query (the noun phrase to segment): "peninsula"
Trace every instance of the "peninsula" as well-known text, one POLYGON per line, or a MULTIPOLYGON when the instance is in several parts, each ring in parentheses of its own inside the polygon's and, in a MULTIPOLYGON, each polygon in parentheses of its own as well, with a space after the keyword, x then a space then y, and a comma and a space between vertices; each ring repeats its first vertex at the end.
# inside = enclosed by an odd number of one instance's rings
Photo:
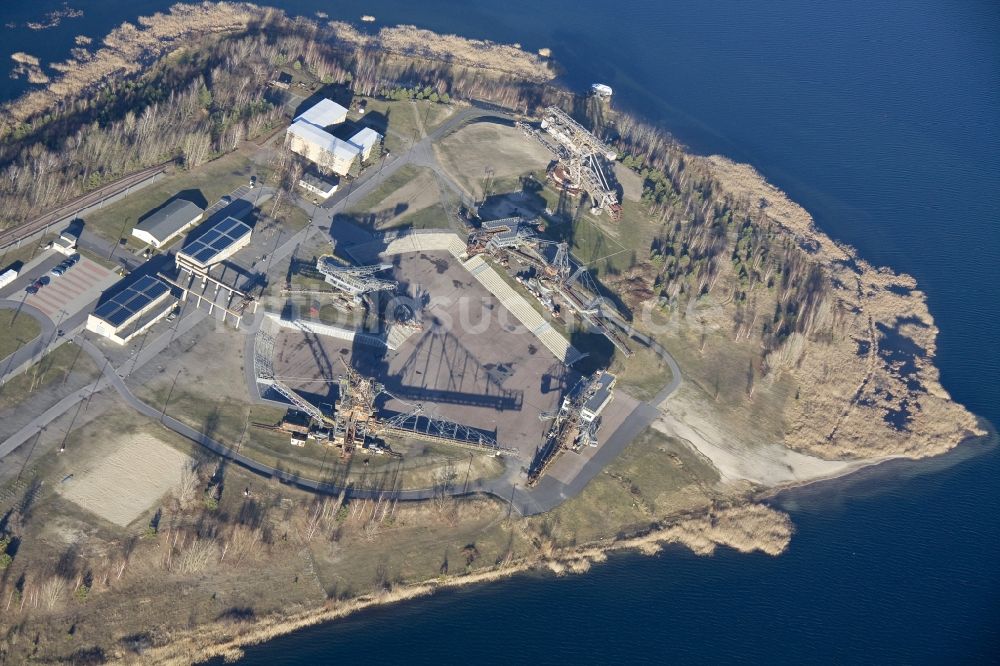
POLYGON ((890 459, 938 456, 988 428, 943 390, 934 362, 937 328, 913 278, 874 266, 818 229, 809 214, 745 163, 693 154, 658 127, 615 109, 613 89, 603 84, 572 92, 556 83, 557 54, 433 33, 410 26, 371 28, 287 16, 274 8, 225 2, 184 5, 119 27, 99 42, 80 38, 70 60, 47 64, 23 52, 10 65, 37 85, 0 114, 0 425, 0 661, 197 663, 215 656, 237 657, 243 646, 373 606, 539 569, 581 573, 616 549, 655 553, 673 543, 707 556, 720 547, 779 556, 794 537, 792 520, 766 503, 775 490, 838 476, 890 459))

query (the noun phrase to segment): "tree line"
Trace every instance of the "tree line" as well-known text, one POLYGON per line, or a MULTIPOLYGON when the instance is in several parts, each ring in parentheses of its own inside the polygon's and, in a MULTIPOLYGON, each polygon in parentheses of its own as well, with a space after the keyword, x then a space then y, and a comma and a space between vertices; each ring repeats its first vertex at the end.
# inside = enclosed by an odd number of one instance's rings
MULTIPOLYGON (((323 26, 307 19, 289 19, 279 12, 237 34, 210 34, 189 39, 139 73, 78 85, 80 92, 10 126, 6 125, 0 156, 0 228, 14 227, 57 205, 139 169, 171 160, 186 168, 194 168, 239 146, 244 139, 258 137, 284 120, 280 100, 267 83, 287 62, 306 69, 324 84, 347 84, 356 95, 412 95, 441 101, 475 98, 526 111, 547 100, 546 86, 522 80, 495 63, 497 50, 469 42, 461 65, 430 57, 416 49, 408 56, 407 39, 423 38, 403 30, 384 31, 392 49, 381 49, 378 41, 343 34, 343 25, 323 26), (478 55, 495 66, 477 67, 470 64, 478 55)), ((167 16, 176 23, 184 18, 167 16)), ((88 56, 78 54, 80 63, 88 56)))
POLYGON ((835 309, 827 277, 806 249, 768 217, 766 200, 737 199, 725 191, 704 159, 692 157, 667 132, 625 114, 615 114, 601 125, 594 124, 597 117, 591 110, 586 116, 593 128, 619 150, 619 161, 642 178, 642 202, 659 227, 649 248, 649 261, 653 265, 651 289, 662 304, 675 309, 683 316, 702 298, 713 294, 719 301, 731 305, 734 341, 757 339, 761 345, 759 370, 763 373, 770 371, 768 360, 795 333, 818 339, 825 335, 831 309, 835 309))

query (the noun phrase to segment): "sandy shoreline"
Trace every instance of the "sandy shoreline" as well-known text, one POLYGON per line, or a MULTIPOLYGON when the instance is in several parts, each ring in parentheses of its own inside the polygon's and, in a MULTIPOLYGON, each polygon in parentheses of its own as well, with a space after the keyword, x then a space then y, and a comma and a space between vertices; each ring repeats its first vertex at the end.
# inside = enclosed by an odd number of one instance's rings
POLYGON ((770 442, 751 444, 735 440, 716 423, 698 410, 681 393, 671 398, 670 410, 661 409, 661 416, 650 426, 665 435, 681 441, 710 463, 719 472, 722 483, 732 486, 745 482, 772 490, 786 488, 839 477, 903 456, 893 455, 855 460, 827 460, 794 451, 778 443, 770 442))

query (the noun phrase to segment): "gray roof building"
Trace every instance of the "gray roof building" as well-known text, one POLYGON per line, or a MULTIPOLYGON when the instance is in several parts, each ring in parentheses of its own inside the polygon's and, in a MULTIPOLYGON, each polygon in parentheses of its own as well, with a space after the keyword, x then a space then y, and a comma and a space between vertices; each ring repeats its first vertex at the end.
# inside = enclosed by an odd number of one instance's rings
POLYGON ((593 393, 585 402, 582 408, 581 413, 582 419, 586 422, 591 422, 596 419, 611 400, 612 396, 612 391, 616 381, 616 377, 610 373, 604 372, 598 380, 597 384, 593 393))
POLYGON ((175 199, 145 219, 133 228, 132 235, 155 248, 159 248, 201 219, 204 210, 195 204, 184 199, 175 199))
POLYGON ((339 182, 337 178, 308 171, 304 173, 299 181, 299 185, 305 189, 326 199, 337 190, 339 182))

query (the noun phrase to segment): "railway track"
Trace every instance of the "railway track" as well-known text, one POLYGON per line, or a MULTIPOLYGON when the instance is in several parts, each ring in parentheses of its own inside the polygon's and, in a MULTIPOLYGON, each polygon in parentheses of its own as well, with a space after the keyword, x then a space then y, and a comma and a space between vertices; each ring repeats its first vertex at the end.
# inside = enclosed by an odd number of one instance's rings
POLYGON ((162 171, 171 162, 165 162, 138 171, 83 195, 73 200, 59 206, 34 219, 10 229, 0 232, 0 248, 8 246, 43 230, 52 225, 84 209, 89 208, 132 187, 141 183, 162 171))

